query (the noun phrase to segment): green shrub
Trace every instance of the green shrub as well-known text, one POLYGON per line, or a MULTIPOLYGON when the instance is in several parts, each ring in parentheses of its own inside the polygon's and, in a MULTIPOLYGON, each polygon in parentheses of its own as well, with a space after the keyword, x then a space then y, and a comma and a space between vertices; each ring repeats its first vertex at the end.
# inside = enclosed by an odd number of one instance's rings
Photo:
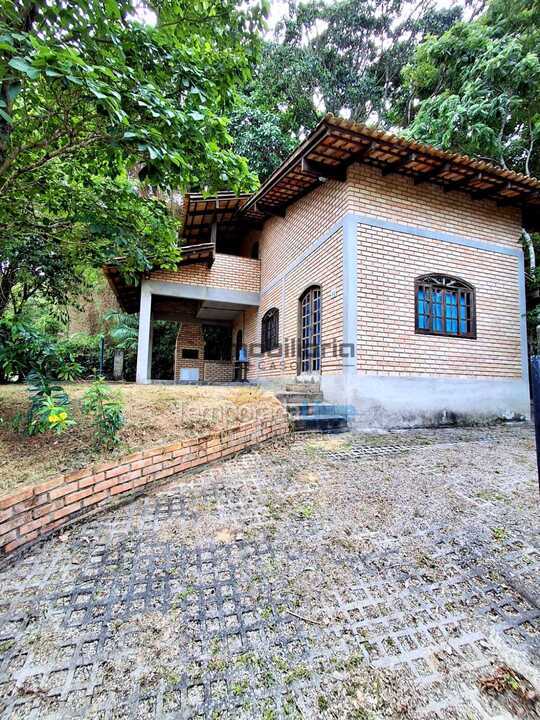
POLYGON ((50 336, 22 323, 15 323, 3 322, 0 327, 0 365, 1 373, 5 379, 14 381, 25 378, 32 368, 45 375, 52 375, 49 371, 52 366, 56 364, 56 344, 50 336))
POLYGON ((106 384, 103 377, 97 377, 83 396, 82 407, 84 413, 92 417, 92 426, 94 430, 96 446, 105 449, 111 449, 118 445, 119 441, 118 434, 124 423, 124 418, 121 401, 118 393, 113 393, 106 384))
POLYGON ((74 420, 70 417, 69 398, 61 386, 53 384, 51 380, 38 371, 34 370, 29 373, 27 380, 31 402, 24 427, 25 431, 30 435, 52 431, 58 434, 63 432, 69 427, 75 424, 74 420))
POLYGON ((81 370, 79 377, 83 376, 86 377, 95 376, 98 371, 99 366, 100 342, 100 335, 90 335, 83 333, 76 333, 59 341, 59 350, 61 355, 68 359, 67 366, 71 362, 78 364, 81 370))
POLYGON ((43 432, 50 430, 58 434, 62 433, 69 427, 74 425, 75 421, 69 417, 67 405, 57 405, 51 396, 45 396, 42 401, 42 405, 36 412, 34 421, 39 428, 38 432, 43 432))
POLYGON ((5 320, 0 326, 0 378, 12 381, 22 380, 28 376, 33 369, 44 376, 60 379, 64 381, 74 381, 80 379, 83 373, 83 366, 78 362, 76 352, 69 342, 60 340, 33 325, 22 323, 11 323, 5 320))
POLYGON ((73 382, 80 379, 83 373, 83 366, 77 361, 73 355, 69 354, 64 357, 64 358, 57 370, 57 375, 59 379, 64 381, 73 382))

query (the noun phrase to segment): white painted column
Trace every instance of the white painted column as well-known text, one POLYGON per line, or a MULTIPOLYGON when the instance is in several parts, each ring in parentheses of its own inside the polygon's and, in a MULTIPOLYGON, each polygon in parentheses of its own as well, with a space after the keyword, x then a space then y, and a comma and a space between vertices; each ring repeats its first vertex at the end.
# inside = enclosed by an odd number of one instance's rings
POLYGON ((147 372, 147 377, 149 384, 152 379, 152 368, 153 346, 153 336, 154 332, 153 319, 153 315, 151 311, 150 318, 150 327, 148 347, 147 372))
POLYGON ((143 281, 141 285, 138 344, 136 379, 137 384, 149 384, 151 380, 152 340, 152 294, 143 281))

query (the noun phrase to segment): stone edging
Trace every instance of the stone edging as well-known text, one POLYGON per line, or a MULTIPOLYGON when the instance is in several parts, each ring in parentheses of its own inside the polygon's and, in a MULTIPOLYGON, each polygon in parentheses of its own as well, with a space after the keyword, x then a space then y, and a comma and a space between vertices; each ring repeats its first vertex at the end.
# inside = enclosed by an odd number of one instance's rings
POLYGON ((271 419, 243 423, 226 430, 142 451, 109 463, 86 467, 81 470, 58 476, 41 484, 22 489, 0 499, 0 556, 4 556, 80 516, 90 512, 114 499, 119 495, 139 490, 155 481, 161 480, 210 462, 227 457, 271 438, 281 436, 289 432, 288 417, 284 414, 271 419))

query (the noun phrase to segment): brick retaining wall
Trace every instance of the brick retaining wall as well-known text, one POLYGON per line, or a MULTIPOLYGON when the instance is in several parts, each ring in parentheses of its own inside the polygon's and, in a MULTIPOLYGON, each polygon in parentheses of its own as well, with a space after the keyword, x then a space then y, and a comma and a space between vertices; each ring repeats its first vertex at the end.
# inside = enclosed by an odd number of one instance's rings
POLYGON ((284 412, 274 418, 261 421, 255 420, 238 425, 230 429, 139 452, 111 463, 100 464, 62 475, 35 486, 24 488, 0 499, 0 555, 4 556, 80 516, 108 503, 118 495, 135 492, 156 481, 165 479, 187 470, 234 454, 271 438, 285 435, 289 430, 287 417, 284 412))

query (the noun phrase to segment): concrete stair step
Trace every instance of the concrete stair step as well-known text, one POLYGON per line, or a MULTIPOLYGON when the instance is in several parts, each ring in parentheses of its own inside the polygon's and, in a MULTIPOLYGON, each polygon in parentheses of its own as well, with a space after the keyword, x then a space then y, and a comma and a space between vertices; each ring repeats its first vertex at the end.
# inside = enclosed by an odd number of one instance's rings
POLYGON ((320 392, 320 383, 304 383, 296 382, 298 383, 285 384, 285 391, 290 392, 298 392, 305 393, 320 392))
POLYGON ((276 397, 285 405, 306 403, 321 402, 323 399, 323 395, 320 391, 316 392, 289 392, 285 391, 276 393, 276 397))
POLYGON ((293 417, 293 426, 295 431, 300 431, 305 432, 309 431, 314 432, 343 432, 347 430, 347 417, 340 415, 326 415, 317 415, 299 416, 293 417))
POLYGON ((326 402, 304 402, 300 403, 287 403, 286 407, 289 414, 290 415, 295 417, 317 415, 328 415, 337 416, 342 414, 337 406, 326 402))

